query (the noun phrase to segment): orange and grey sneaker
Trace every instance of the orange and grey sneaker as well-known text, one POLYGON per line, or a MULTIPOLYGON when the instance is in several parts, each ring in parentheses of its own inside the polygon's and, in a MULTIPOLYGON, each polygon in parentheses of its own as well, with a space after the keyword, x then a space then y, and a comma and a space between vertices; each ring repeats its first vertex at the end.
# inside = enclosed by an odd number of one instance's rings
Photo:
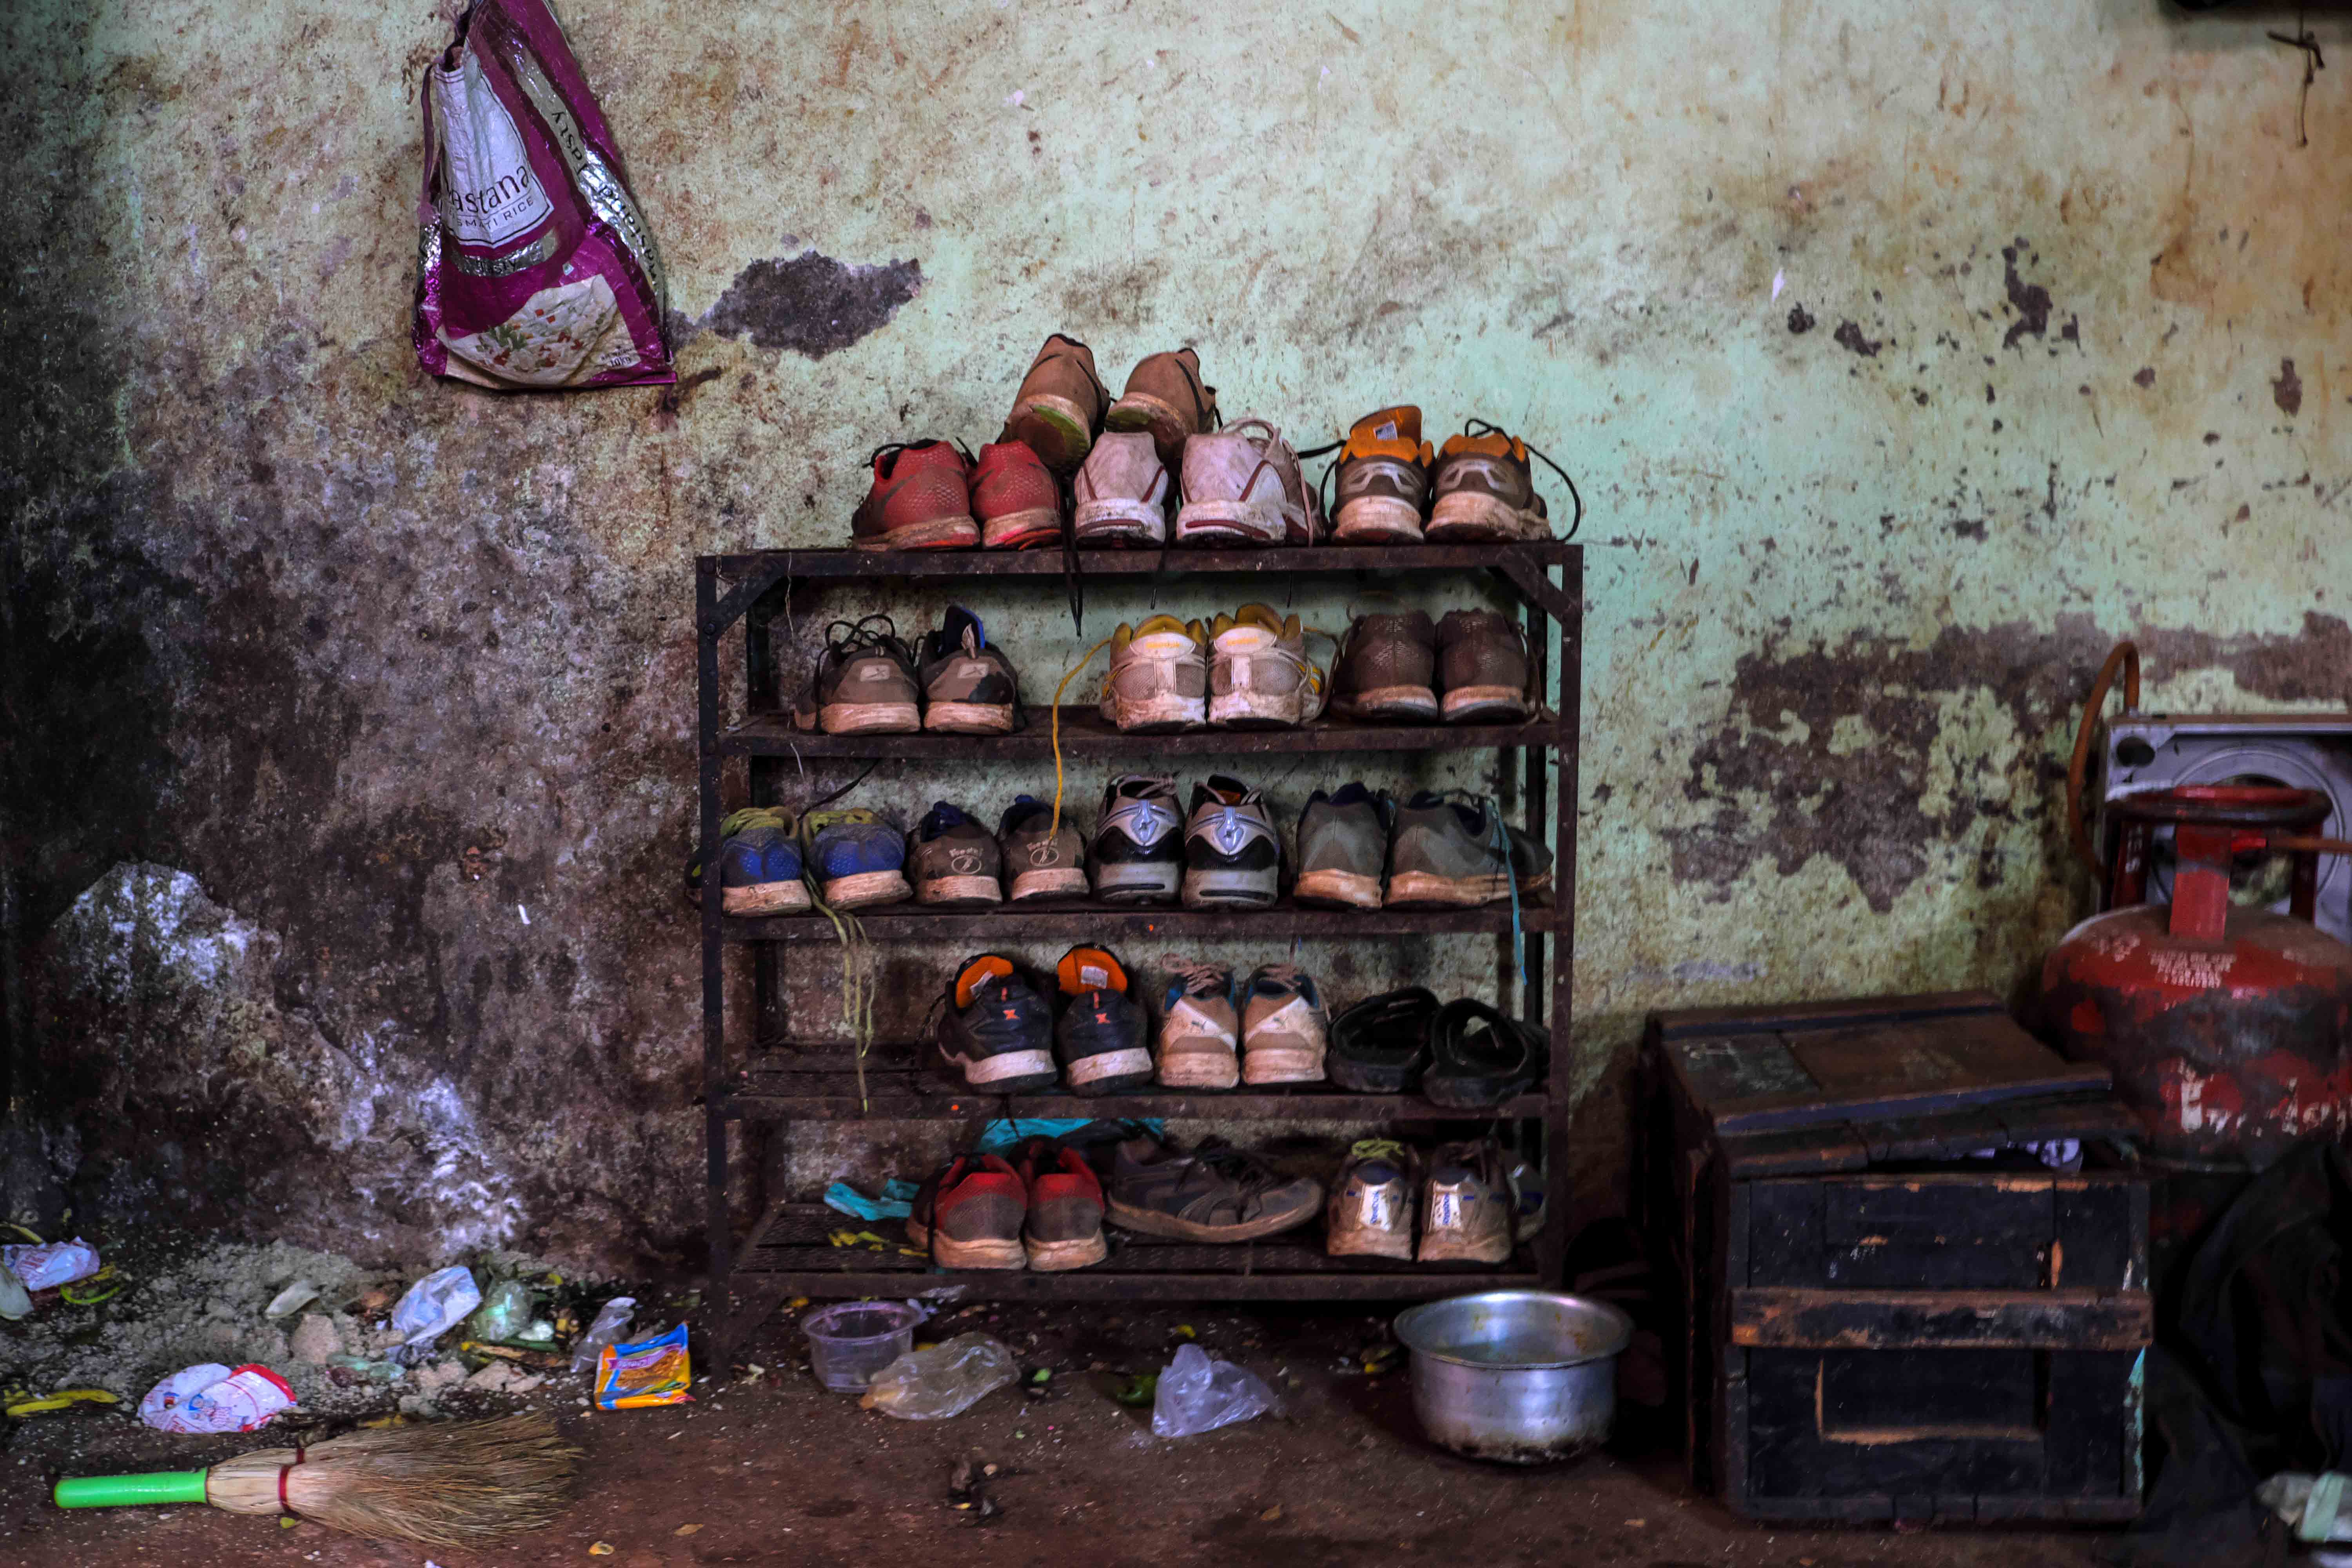
POLYGON ((1098 377, 1089 346, 1057 332, 1045 340, 1022 383, 1001 439, 1025 443, 1055 473, 1074 470, 1085 458, 1102 423, 1109 395, 1098 377))
POLYGON ((1151 354, 1133 367, 1121 395, 1106 413, 1103 425, 1109 430, 1150 432, 1163 463, 1173 468, 1188 438, 1220 426, 1215 390, 1202 383, 1197 353, 1190 348, 1151 354))
POLYGON ((1547 456, 1488 422, 1471 418, 1462 436, 1449 437, 1437 456, 1433 482, 1434 501, 1424 536, 1433 542, 1501 542, 1548 540, 1553 537, 1545 505, 1533 488, 1530 456, 1541 458, 1568 486, 1577 508, 1569 536, 1572 538, 1581 519, 1581 500, 1571 479, 1547 456))
POLYGON ((887 444, 877 449, 870 459, 874 478, 868 495, 853 515, 852 544, 860 551, 970 548, 981 542, 981 531, 970 510, 970 457, 959 447, 937 439, 907 444, 887 444))
POLYGON ((1335 537, 1337 542, 1387 544, 1421 542, 1430 500, 1433 456, 1432 447, 1421 438, 1421 409, 1412 405, 1378 410, 1351 425, 1337 465, 1338 501, 1335 537))
POLYGON ((1062 534, 1061 488, 1042 459, 1027 443, 1015 440, 983 445, 970 481, 971 510, 982 530, 982 544, 988 549, 1022 549, 1059 542, 1062 534))

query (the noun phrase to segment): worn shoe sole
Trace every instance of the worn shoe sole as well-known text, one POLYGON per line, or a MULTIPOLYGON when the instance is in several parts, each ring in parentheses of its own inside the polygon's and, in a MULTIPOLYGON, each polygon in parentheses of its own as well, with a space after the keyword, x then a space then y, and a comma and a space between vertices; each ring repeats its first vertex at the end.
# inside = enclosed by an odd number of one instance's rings
POLYGON ((1180 895, 1182 868, 1179 862, 1148 862, 1097 863, 1095 878, 1095 896, 1113 904, 1145 904, 1174 901, 1180 895))
POLYGON ((781 911, 808 910, 812 905, 805 883, 793 881, 722 889, 722 913, 732 916, 750 916, 772 914, 781 911))
POLYGON ((1022 549, 1060 541, 1061 522, 1057 507, 1025 510, 986 520, 982 527, 982 547, 992 550, 1022 549))
POLYGON ((1004 1270, 1027 1268, 1027 1255, 1020 1238, 984 1238, 961 1242, 935 1230, 932 1234, 931 1247, 933 1261, 943 1268, 1004 1270))
POLYGON ((1188 908, 1231 906, 1243 907, 1264 907, 1273 905, 1277 896, 1277 877, 1275 870, 1199 869, 1187 868, 1182 882, 1181 903, 1188 908))
POLYGON ((822 709, 820 721, 823 732, 838 735, 919 732, 923 725, 920 710, 914 701, 875 703, 831 703, 822 709))
POLYGON ((1092 1237, 1056 1242, 1042 1242, 1024 1237, 1029 1268, 1035 1271, 1063 1271, 1086 1267, 1106 1260, 1108 1251, 1107 1240, 1097 1230, 1092 1237))
POLYGON ((1507 1233, 1499 1234, 1473 1242, 1465 1238, 1442 1234, 1433 1235, 1424 1233, 1416 1260, 1423 1263, 1450 1262, 1504 1263, 1510 1256, 1513 1243, 1507 1233))
POLYGON ((1333 702, 1334 711, 1349 718, 1392 721, 1428 721, 1439 719, 1444 710, 1436 692, 1429 687, 1396 686, 1369 689, 1333 702))
POLYGON ((1245 501, 1187 501, 1179 510, 1174 531, 1174 543, 1207 547, 1224 545, 1262 546, 1284 544, 1287 536, 1286 523, 1278 507, 1254 505, 1245 501))
POLYGON ((1016 406, 1005 427, 1007 435, 1030 446, 1048 468, 1065 471, 1078 467, 1091 448, 1092 439, 1087 411, 1072 399, 1041 394, 1016 406))
POLYGON ((1310 1222, 1323 1206, 1319 1190, 1315 1202, 1295 1211, 1262 1215, 1257 1219, 1224 1226, 1200 1224, 1173 1215, 1125 1204, 1114 1194, 1108 1201, 1109 1218, 1118 1226, 1142 1234, 1209 1242, 1237 1242, 1256 1239, 1291 1230, 1310 1222))
POLYGON ((1491 496, 1475 490, 1457 490, 1436 500, 1424 535, 1430 542, 1513 542, 1550 538, 1548 521, 1530 510, 1522 512, 1491 496))
POLYGON ((1262 1046, 1244 1043, 1242 1080, 1249 1086, 1299 1082, 1324 1082, 1324 1051, 1320 1047, 1296 1046, 1262 1046))
POLYGON ((1149 1050, 1139 1046, 1078 1058, 1067 1063, 1064 1074, 1073 1092, 1079 1094, 1108 1094, 1150 1082, 1153 1067, 1149 1050))
POLYGON ((1509 1078, 1461 1076, 1447 1077, 1425 1073, 1420 1092, 1433 1103, 1452 1109, 1476 1110, 1499 1105, 1531 1088, 1533 1079, 1524 1076, 1509 1078))
POLYGON ((1450 907, 1473 907, 1510 897, 1510 878, 1506 874, 1490 874, 1454 879, 1425 872, 1402 872, 1391 876, 1386 901, 1388 908, 1429 905, 1450 907))
POLYGON ((1112 722, 1122 732, 1169 731, 1197 727, 1205 722, 1206 708, 1205 700, 1168 694, 1133 701, 1115 699, 1112 703, 1112 722))
POLYGON ((1058 1069, 1050 1050, 1045 1047, 1000 1053, 982 1058, 964 1058, 950 1053, 942 1046, 939 1054, 950 1067, 959 1069, 968 1088, 985 1089, 1003 1093, 1018 1093, 1051 1086, 1059 1080, 1058 1069))
POLYGON ((824 885, 824 901, 836 908, 860 908, 902 901, 912 897, 912 889, 901 870, 894 869, 850 875, 827 880, 824 885))
POLYGON ((1300 875, 1294 885, 1294 897, 1297 901, 1366 909, 1381 908, 1382 892, 1381 877, 1324 868, 1300 875))
POLYGON ((1014 726, 1014 710, 1011 705, 966 702, 933 702, 923 716, 922 728, 934 732, 973 734, 999 734, 1011 732, 1014 726))
POLYGON ((976 521, 967 514, 928 520, 893 529, 879 537, 853 538, 853 547, 860 551, 877 552, 898 550, 951 549, 970 548, 980 543, 981 532, 976 521))
POLYGON ((1231 1045, 1174 1051, 1163 1045, 1158 1070, 1158 1080, 1165 1087, 1208 1089, 1230 1089, 1240 1083, 1240 1062, 1231 1045))
POLYGON ((916 890, 917 902, 940 907, 972 907, 993 906, 1003 901, 1003 893, 997 879, 984 876, 956 876, 950 875, 921 883, 916 890))
POLYGON ((1088 887, 1085 870, 1074 867, 1024 870, 1012 879, 1009 901, 1019 902, 1055 897, 1087 895, 1088 887))
POLYGON ((1402 1093, 1406 1090, 1419 1064, 1412 1063, 1394 1065, 1357 1061, 1338 1051, 1327 1053, 1326 1069, 1330 1081, 1354 1093, 1402 1093))
POLYGON ((1338 510, 1334 539, 1341 542, 1388 543, 1419 543, 1423 538, 1421 511, 1413 503, 1385 497, 1362 497, 1344 502, 1338 510))
POLYGON ((1166 542, 1167 523, 1164 509, 1139 500, 1110 500, 1080 503, 1076 510, 1074 531, 1080 542, 1117 546, 1157 546, 1166 542))
POLYGON ((1208 722, 1213 727, 1242 729, 1259 728, 1296 728, 1302 722, 1302 690, 1287 694, 1241 690, 1213 695, 1208 704, 1208 722))
POLYGON ((1413 1243, 1410 1235, 1366 1229, 1349 1231, 1333 1231, 1328 1236, 1326 1252, 1330 1257, 1377 1257, 1409 1262, 1413 1258, 1413 1243))
POLYGON ((1528 716, 1528 705, 1522 691, 1501 686, 1472 686, 1447 690, 1443 700, 1443 716, 1445 722, 1522 721, 1528 716))
POLYGON ((1164 462, 1172 461, 1180 453, 1184 437, 1191 433, 1189 421, 1174 406, 1155 396, 1137 392, 1122 395, 1105 414, 1105 429, 1119 431, 1149 430, 1164 462))

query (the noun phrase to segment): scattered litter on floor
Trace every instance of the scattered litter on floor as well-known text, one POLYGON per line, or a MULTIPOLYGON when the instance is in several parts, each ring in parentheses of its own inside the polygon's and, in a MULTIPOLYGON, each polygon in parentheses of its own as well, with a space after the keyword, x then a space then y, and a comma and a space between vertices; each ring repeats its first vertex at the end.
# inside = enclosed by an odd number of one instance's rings
POLYGON ((919 1184, 902 1178, 891 1178, 884 1183, 879 1197, 867 1197, 843 1181, 835 1182, 824 1193, 824 1202, 834 1210, 869 1221, 908 1217, 911 1213, 911 1205, 919 1184))
POLYGON ((248 1364, 233 1369, 220 1363, 200 1363, 177 1372, 156 1384, 140 1403, 140 1420, 155 1430, 184 1434, 215 1434, 253 1431, 264 1426, 297 1403, 293 1388, 278 1373, 264 1365, 248 1364))
POLYGON ((919 1420, 941 1419, 960 1414, 996 1389, 1015 1383, 1022 1374, 1013 1352, 999 1340, 982 1333, 970 1332, 954 1336, 928 1350, 907 1352, 874 1375, 860 1405, 902 1419, 919 1420))
POLYGON ((1163 1437, 1192 1436, 1257 1416, 1278 1407, 1272 1389, 1255 1374, 1227 1361, 1213 1359, 1197 1344, 1188 1343, 1180 1348, 1167 1368, 1158 1377, 1152 1420, 1153 1433, 1163 1437))
POLYGON ((0 1264, 20 1279, 27 1289, 36 1291, 68 1285, 98 1273, 102 1266, 98 1251, 79 1237, 68 1242, 0 1247, 0 1264))
POLYGON ((481 1293, 470 1271, 463 1266, 452 1266, 425 1276, 408 1289, 393 1310, 390 1326, 401 1334, 405 1348, 412 1352, 425 1352, 440 1335, 465 1319, 481 1302, 481 1293))
POLYGON ((664 1333, 636 1343, 607 1345, 599 1355, 595 1398, 599 1406, 610 1411, 690 1402, 691 1372, 686 1325, 681 1323, 664 1333))

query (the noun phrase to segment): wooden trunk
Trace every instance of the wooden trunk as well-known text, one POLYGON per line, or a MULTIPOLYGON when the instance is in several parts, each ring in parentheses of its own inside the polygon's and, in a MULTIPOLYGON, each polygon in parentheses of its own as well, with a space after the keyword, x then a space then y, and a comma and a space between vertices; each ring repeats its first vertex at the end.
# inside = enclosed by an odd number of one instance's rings
POLYGON ((1744 1515, 1761 1519, 2126 1520, 2140 1508, 2141 1355, 2150 1338, 2147 1183, 2114 1158, 2133 1128, 2098 1068, 2063 1062, 2020 1030, 1989 993, 1960 993, 1777 1008, 1654 1014, 1648 1022, 1640 1181, 1644 1232, 1665 1242, 1665 1289, 1682 1313, 1668 1346, 1685 1407, 1692 1479, 1744 1515), (2078 1173, 1973 1158, 1983 1151, 2071 1140, 2086 1151, 2078 1173))

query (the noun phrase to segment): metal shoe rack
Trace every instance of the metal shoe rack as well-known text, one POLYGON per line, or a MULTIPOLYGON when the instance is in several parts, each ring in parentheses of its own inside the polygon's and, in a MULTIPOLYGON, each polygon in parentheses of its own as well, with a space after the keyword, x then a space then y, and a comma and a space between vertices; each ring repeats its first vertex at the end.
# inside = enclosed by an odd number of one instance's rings
MULTIPOLYGON (((774 1027, 778 959, 838 939, 824 916, 725 917, 714 881, 701 906, 704 1077, 708 1137, 708 1245, 721 1355, 789 1296, 899 1297, 954 1286, 964 1299, 1359 1300, 1427 1297, 1470 1288, 1559 1283, 1569 1210, 1568 1100, 1549 1084, 1484 1113, 1445 1110, 1420 1098, 1302 1086, 1256 1091, 992 1096, 974 1095, 926 1064, 922 1041, 870 1046, 862 1103, 849 1046, 768 1037, 731 1062, 725 1044, 723 963, 730 946, 751 952, 761 1031, 774 1027), (774 1203, 737 1244, 728 1198, 733 1123, 871 1118, 983 1121, 993 1118, 1124 1117, 1433 1123, 1483 1117, 1539 1122, 1549 1188, 1546 1228, 1502 1266, 1422 1265, 1324 1256, 1318 1228, 1242 1246, 1199 1245, 1118 1234, 1107 1262, 1070 1272, 933 1271, 925 1258, 830 1245, 829 1232, 866 1227, 817 1205, 774 1203)), ((1564 1066, 1571 992, 1580 645, 1581 548, 1570 543, 1081 552, 1087 578, 1490 575, 1520 601, 1538 692, 1559 669, 1559 705, 1520 725, 1360 725, 1330 719, 1290 731, 1205 730, 1139 738, 1118 733, 1087 704, 1061 711, 1064 756, 1164 759, 1324 752, 1498 751, 1522 769, 1517 815, 1537 837, 1549 803, 1555 865, 1552 902, 1522 906, 1520 965, 1513 964, 1511 909, 1331 910, 1281 903, 1265 910, 1114 907, 1086 901, 979 912, 930 910, 910 903, 858 911, 869 940, 1000 947, 1030 939, 1263 938, 1267 942, 1465 934, 1497 937, 1497 988, 1507 1007, 1515 970, 1524 974, 1520 1016, 1552 1027, 1555 1079, 1564 1066)), ((772 803, 798 757, 976 763, 1051 756, 1048 709, 1028 707, 1023 727, 1007 736, 814 734, 792 729, 771 652, 770 621, 833 585, 1021 578, 1058 592, 1066 564, 1061 552, 875 554, 830 550, 705 556, 697 559, 701 864, 717 866, 722 768, 730 757, 747 757, 753 803, 772 803), (740 622, 745 638, 746 719, 729 728, 721 720, 720 642, 740 622)))

